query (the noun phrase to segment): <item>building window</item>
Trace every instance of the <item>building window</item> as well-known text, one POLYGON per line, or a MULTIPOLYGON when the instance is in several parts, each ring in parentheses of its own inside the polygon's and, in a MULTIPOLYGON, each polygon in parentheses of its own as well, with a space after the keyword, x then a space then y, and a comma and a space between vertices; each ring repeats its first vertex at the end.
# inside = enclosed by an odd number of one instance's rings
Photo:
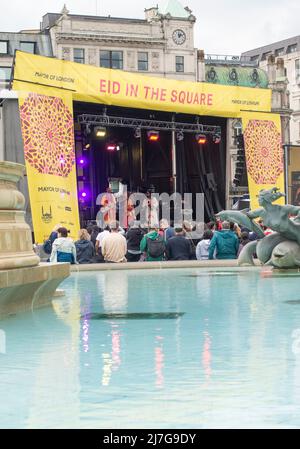
POLYGON ((123 52, 121 51, 113 51, 101 50, 100 53, 100 67, 116 69, 123 69, 123 52))
POLYGON ((0 54, 4 54, 4 55, 8 54, 8 41, 0 41, 0 54))
POLYGON ((20 42, 20 50, 26 52, 30 53, 35 54, 35 42, 20 42))
POLYGON ((148 53, 146 52, 138 52, 138 70, 141 71, 148 71, 148 53))
POLYGON ((289 45, 287 48, 287 53, 293 53, 297 51, 297 44, 291 44, 293 45, 289 45))
POLYGON ((184 72, 184 57, 182 56, 176 56, 176 72, 184 72))
POLYGON ((73 51, 73 58, 74 62, 80 63, 83 64, 85 63, 85 53, 84 49, 76 48, 74 48, 73 51))
POLYGON ((11 75, 11 67, 0 67, 0 82, 6 82, 10 81, 11 75))
POLYGON ((262 61, 267 59, 268 56, 272 54, 272 53, 270 50, 269 52, 263 53, 262 57, 262 61))
POLYGON ((275 57, 281 56, 284 55, 284 47, 280 48, 275 50, 275 57))
POLYGON ((300 80, 300 59, 296 59, 298 60, 295 60, 295 74, 296 82, 299 82, 300 80))
POLYGON ((255 62, 259 60, 259 55, 254 55, 256 56, 252 56, 250 57, 250 61, 255 62))

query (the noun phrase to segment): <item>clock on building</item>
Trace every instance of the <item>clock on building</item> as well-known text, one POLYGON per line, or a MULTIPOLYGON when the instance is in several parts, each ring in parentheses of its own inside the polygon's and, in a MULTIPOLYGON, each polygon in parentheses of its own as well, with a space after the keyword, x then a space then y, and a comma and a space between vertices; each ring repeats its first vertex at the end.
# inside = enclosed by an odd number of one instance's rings
POLYGON ((178 29, 174 31, 172 35, 172 38, 175 44, 180 45, 182 45, 186 40, 186 35, 184 31, 180 29, 178 29))

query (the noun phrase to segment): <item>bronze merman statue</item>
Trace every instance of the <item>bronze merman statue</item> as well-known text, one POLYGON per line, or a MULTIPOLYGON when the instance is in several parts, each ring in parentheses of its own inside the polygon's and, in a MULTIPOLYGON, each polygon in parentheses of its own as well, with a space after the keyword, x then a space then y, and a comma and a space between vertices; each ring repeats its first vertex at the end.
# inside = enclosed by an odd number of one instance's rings
POLYGON ((270 228, 274 233, 254 242, 247 243, 241 252, 238 261, 239 265, 250 264, 254 265, 253 254, 256 252, 258 258, 262 263, 272 265, 278 268, 291 268, 300 267, 300 207, 289 205, 281 205, 272 203, 285 195, 280 192, 278 188, 275 187, 269 190, 264 189, 260 191, 258 196, 260 208, 249 212, 227 211, 220 212, 217 217, 235 222, 243 226, 256 233, 258 237, 262 237, 261 229, 258 233, 258 226, 253 220, 260 217, 266 226, 270 228), (295 215, 295 219, 290 217, 295 215), (234 217, 231 216, 234 212, 234 217))

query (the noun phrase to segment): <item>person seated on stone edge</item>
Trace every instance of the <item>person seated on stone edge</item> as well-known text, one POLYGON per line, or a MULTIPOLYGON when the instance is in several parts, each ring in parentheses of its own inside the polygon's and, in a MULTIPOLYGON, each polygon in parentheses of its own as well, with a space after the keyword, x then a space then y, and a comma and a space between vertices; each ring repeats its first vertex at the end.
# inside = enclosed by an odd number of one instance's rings
POLYGON ((101 247, 102 249, 102 253, 105 262, 112 262, 116 263, 121 262, 126 262, 127 244, 126 239, 119 231, 119 221, 112 221, 110 224, 111 233, 110 233, 103 238, 101 247))
POLYGON ((214 257, 214 253, 216 250, 216 259, 236 259, 238 254, 239 246, 239 240, 235 232, 230 229, 230 223, 225 220, 222 224, 222 231, 215 231, 214 235, 211 241, 209 248, 209 258, 211 261, 214 257))
POLYGON ((175 227, 175 236, 171 237, 167 242, 166 247, 167 260, 190 260, 193 254, 192 247, 190 239, 186 238, 185 233, 181 227, 175 227))
POLYGON ((76 256, 76 249, 74 243, 72 239, 68 237, 68 231, 65 227, 61 227, 57 229, 58 237, 53 243, 52 246, 52 250, 50 258, 50 262, 68 262, 72 264, 77 263, 76 256))
POLYGON ((76 251, 77 257, 77 262, 80 264, 87 264, 92 263, 95 255, 95 249, 93 244, 91 241, 91 237, 86 229, 81 229, 78 234, 79 239, 75 242, 76 251))

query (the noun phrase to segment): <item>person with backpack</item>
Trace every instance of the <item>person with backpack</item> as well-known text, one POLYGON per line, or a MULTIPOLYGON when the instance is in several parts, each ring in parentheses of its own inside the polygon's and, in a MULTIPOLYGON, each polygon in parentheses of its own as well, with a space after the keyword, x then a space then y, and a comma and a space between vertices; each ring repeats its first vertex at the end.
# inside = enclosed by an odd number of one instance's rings
POLYGON ((150 231, 145 235, 141 241, 140 245, 140 249, 142 253, 146 253, 145 261, 160 261, 164 260, 164 257, 166 248, 166 244, 164 239, 158 232, 158 228, 150 228, 150 231))

